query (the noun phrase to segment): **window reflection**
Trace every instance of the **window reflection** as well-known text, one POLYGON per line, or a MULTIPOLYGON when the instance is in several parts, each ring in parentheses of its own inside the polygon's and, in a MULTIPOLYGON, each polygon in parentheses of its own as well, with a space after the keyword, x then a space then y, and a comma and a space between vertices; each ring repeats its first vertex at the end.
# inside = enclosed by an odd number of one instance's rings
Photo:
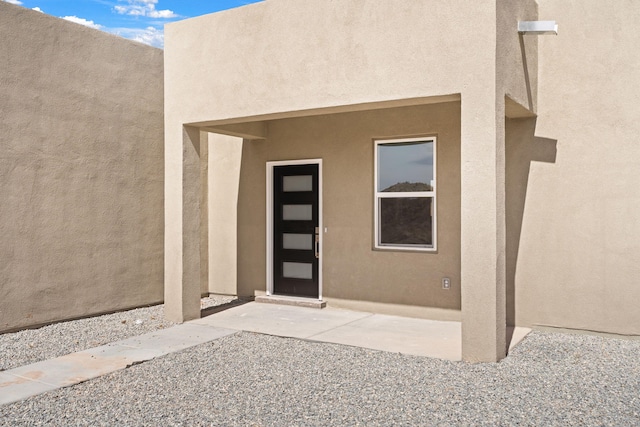
POLYGON ((383 144, 378 144, 378 192, 402 192, 433 191, 434 169, 433 142, 429 141, 383 144))
POLYGON ((433 244, 432 227, 432 198, 382 198, 380 201, 380 244, 385 245, 419 245, 428 246, 433 244))

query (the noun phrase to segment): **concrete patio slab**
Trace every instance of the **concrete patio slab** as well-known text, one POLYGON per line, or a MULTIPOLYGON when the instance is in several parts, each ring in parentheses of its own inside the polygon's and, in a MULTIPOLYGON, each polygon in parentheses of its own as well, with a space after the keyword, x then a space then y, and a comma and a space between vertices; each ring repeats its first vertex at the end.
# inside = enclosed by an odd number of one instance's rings
MULTIPOLYGON (((438 321, 352 311, 328 307, 322 310, 305 307, 251 302, 189 322, 194 324, 205 325, 285 337, 308 339, 316 341, 356 346, 378 350, 456 361, 461 361, 461 321, 438 321)), ((510 349, 518 343, 531 331, 526 328, 509 328, 511 338, 510 349)))
POLYGON ((438 358, 455 361, 461 360, 461 322, 436 321, 421 319, 406 318, 394 316, 374 314, 370 316, 313 336, 309 339, 320 341, 356 346, 391 352, 397 352, 405 354, 438 358))
POLYGON ((310 308, 284 305, 266 304, 252 302, 216 313, 207 317, 189 322, 196 324, 213 326, 219 328, 223 328, 247 331, 294 338, 308 338, 366 317, 371 316, 371 313, 355 312, 351 311, 327 308, 320 310, 310 308))

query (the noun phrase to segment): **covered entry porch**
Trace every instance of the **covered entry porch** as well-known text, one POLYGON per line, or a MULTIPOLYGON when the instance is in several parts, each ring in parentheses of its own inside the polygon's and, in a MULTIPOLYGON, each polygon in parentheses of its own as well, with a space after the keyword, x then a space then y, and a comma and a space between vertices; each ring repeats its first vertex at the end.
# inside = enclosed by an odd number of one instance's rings
MULTIPOLYGON (((165 306, 167 317, 180 322, 200 317, 199 300, 201 294, 209 292, 254 297, 274 292, 269 283, 272 273, 269 234, 269 164, 286 160, 304 163, 305 159, 320 159, 323 170, 322 196, 323 200, 320 250, 321 266, 320 298, 331 307, 455 323, 442 330, 452 332, 448 339, 460 353, 450 357, 473 361, 500 360, 508 349, 504 269, 500 270, 500 236, 495 227, 500 224, 495 193, 487 199, 478 198, 477 193, 496 186, 499 171, 464 167, 465 150, 470 158, 496 154, 479 148, 478 139, 470 138, 465 146, 464 103, 459 94, 426 98, 274 115, 267 117, 236 120, 232 123, 211 121, 184 125, 180 147, 173 147, 173 156, 182 156, 181 163, 167 156, 167 172, 178 172, 180 197, 173 206, 167 198, 165 306), (416 137, 416 135, 436 136, 438 143, 436 153, 438 159, 436 224, 437 248, 428 252, 376 250, 374 242, 374 141, 378 138, 416 137), (488 251, 487 245, 477 245, 479 239, 493 241, 497 251, 488 251), (449 279, 450 289, 442 289, 442 277, 449 279), (481 215, 482 209, 491 209, 491 215, 481 215), (465 184, 474 191, 463 192, 465 184)), ((432 349, 437 347, 427 333, 420 342, 432 349)), ((495 165, 495 157, 484 161, 481 165, 495 165)))

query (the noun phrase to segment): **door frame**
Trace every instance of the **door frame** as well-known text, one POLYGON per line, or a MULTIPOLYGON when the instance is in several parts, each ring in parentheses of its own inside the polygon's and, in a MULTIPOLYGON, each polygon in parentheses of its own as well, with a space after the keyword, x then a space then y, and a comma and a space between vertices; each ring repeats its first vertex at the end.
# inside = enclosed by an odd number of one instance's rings
POLYGON ((322 300, 323 240, 324 229, 323 224, 323 190, 322 159, 300 159, 298 160, 270 161, 266 163, 266 267, 266 281, 267 285, 266 294, 270 296, 273 295, 273 251, 274 229, 273 207, 274 203, 273 184, 273 171, 275 166, 288 166, 314 164, 318 165, 318 216, 319 238, 318 280, 318 300, 322 300))

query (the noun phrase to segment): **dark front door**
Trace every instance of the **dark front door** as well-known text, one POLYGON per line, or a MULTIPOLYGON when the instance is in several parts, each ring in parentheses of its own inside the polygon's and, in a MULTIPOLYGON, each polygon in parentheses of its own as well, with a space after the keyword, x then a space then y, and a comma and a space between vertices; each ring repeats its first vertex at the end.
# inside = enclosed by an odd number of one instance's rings
POLYGON ((319 288, 318 268, 319 264, 319 164, 277 166, 273 168, 274 222, 273 273, 274 271, 273 286, 274 294, 319 298, 319 288))

